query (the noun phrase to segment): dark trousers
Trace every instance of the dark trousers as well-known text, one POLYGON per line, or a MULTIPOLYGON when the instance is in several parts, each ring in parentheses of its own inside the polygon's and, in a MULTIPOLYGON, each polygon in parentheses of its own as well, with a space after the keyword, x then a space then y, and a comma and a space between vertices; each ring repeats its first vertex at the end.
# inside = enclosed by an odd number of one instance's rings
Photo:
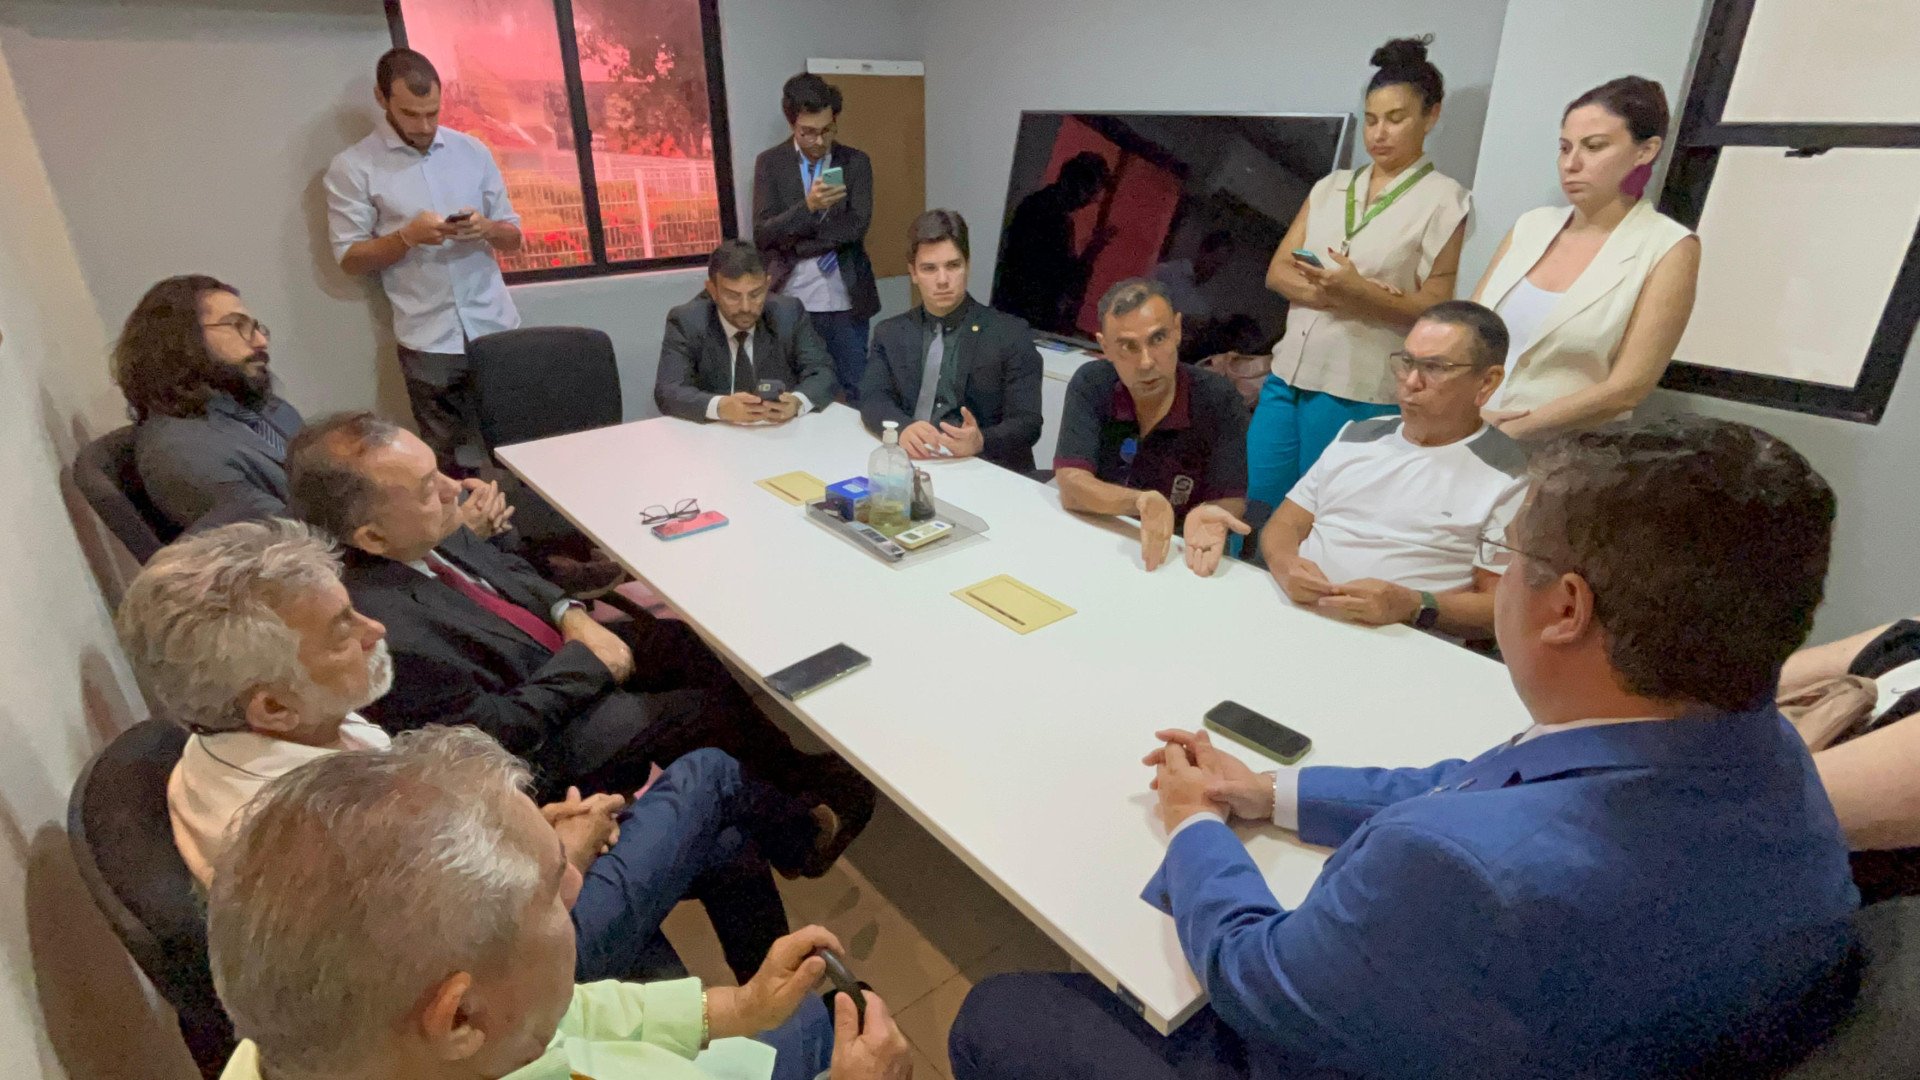
MULTIPOLYGON (((651 720, 629 745, 601 767, 571 780, 587 792, 629 792, 644 784, 652 763, 665 765, 698 748, 717 748, 736 758, 748 775, 809 805, 827 803, 840 815, 843 825, 859 830, 871 814, 874 796, 871 784, 834 755, 804 755, 761 711, 712 650, 683 621, 648 618, 610 626, 634 651, 635 673, 623 689, 644 694, 651 720)), ((564 781, 556 778, 552 791, 564 791, 564 781)))
POLYGON ((869 319, 855 316, 851 311, 809 313, 813 325, 822 338, 833 361, 838 381, 847 402, 858 403, 860 382, 866 366, 868 354, 869 319))
POLYGON ((422 440, 433 450, 442 471, 457 478, 468 476, 485 464, 486 456, 479 434, 478 411, 468 359, 465 353, 432 353, 417 351, 402 345, 397 348, 411 409, 422 440))
POLYGON ((631 808, 615 845, 588 868, 572 916, 576 928, 577 982, 614 978, 634 980, 676 974, 670 949, 663 959, 657 938, 662 923, 675 904, 688 897, 699 900, 707 910, 730 967, 742 984, 752 977, 773 942, 790 928, 765 857, 784 863, 804 859, 816 828, 806 805, 742 774, 739 763, 719 750, 702 749, 678 757, 631 808))
POLYGON ((770 1080, 813 1080, 827 1071, 830 1064, 834 1041, 833 1017, 817 995, 809 995, 788 1021, 777 1028, 756 1036, 757 1040, 773 1047, 777 1054, 770 1080))
POLYGON ((955 1080, 1245 1080, 1249 1075, 1244 1044, 1209 1010, 1204 1010, 1168 1037, 1158 1034, 1093 977, 1085 975, 1026 973, 993 977, 977 985, 966 998, 950 1032, 949 1051, 955 1080))

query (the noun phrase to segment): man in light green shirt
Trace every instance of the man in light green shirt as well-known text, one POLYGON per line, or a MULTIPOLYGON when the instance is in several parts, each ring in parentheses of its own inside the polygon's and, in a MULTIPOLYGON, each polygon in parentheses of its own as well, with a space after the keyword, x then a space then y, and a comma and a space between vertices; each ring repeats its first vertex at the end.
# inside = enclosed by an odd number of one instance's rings
POLYGON ((345 751, 312 762, 267 784, 216 867, 208 903, 210 954, 216 986, 242 1040, 222 1080, 702 1080, 719 1077, 747 1080, 909 1080, 908 1045, 878 997, 868 992, 863 1027, 850 1000, 839 998, 832 1028, 813 993, 825 968, 815 949, 841 947, 829 931, 811 926, 777 941, 758 973, 745 986, 703 988, 693 979, 643 985, 604 982, 575 987, 573 927, 566 908, 581 881, 537 807, 526 795, 526 768, 475 728, 433 728, 399 735, 387 752, 345 751))

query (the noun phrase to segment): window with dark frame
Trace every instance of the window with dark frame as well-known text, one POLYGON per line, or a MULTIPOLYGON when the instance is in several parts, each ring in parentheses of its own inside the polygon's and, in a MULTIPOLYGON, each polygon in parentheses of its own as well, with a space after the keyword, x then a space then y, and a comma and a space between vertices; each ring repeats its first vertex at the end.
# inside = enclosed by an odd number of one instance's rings
MULTIPOLYGON (((1829 334, 1830 359, 1801 370, 1751 369, 1675 359, 1661 383, 1667 388, 1822 416, 1879 423, 1920 319, 1920 191, 1912 201, 1864 200, 1865 192, 1915 189, 1902 178, 1920 173, 1920 118, 1904 94, 1879 95, 1861 87, 1887 84, 1894 71, 1835 80, 1832 67, 1802 53, 1794 71, 1788 53, 1807 48, 1808 35, 1791 33, 1832 17, 1807 0, 1713 0, 1660 202, 1660 210, 1693 229, 1712 218, 1716 173, 1721 174, 1723 198, 1767 213, 1770 198, 1783 226, 1796 198, 1822 202, 1821 213, 1835 213, 1876 236, 1873 259, 1847 287, 1859 311, 1844 322, 1827 310, 1777 311, 1771 323, 1747 317, 1755 333, 1775 333, 1784 324, 1794 333, 1829 334), (1749 49, 1758 7, 1766 44, 1749 49), (1836 91, 1808 94, 1816 73, 1836 91), (1874 282, 1891 278, 1883 299, 1874 282), (1867 326, 1877 305, 1878 326, 1867 326)), ((1775 245, 1767 272, 1791 275, 1793 260, 1784 234, 1775 245)), ((1783 343, 1780 352, 1805 356, 1816 350, 1783 343)), ((1706 300, 1712 255, 1703 264, 1702 299, 1706 300)), ((1735 228, 1753 229, 1746 218, 1735 228)))
POLYGON ((441 123, 486 143, 500 167, 512 202, 522 220, 523 248, 498 257, 509 283, 584 277, 703 264, 714 247, 737 232, 716 0, 384 0, 393 42, 426 54, 443 76, 441 123))

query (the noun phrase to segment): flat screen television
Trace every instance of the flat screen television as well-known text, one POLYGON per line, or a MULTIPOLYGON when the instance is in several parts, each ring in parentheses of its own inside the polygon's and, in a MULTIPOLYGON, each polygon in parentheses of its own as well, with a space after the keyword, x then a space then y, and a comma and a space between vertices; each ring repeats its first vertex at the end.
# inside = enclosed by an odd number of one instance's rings
POLYGON ((1347 160, 1350 119, 1344 115, 1023 112, 1014 155, 992 296, 994 307, 1020 315, 1041 335, 1089 346, 1097 329, 1096 304, 1109 285, 1132 276, 1159 279, 1183 316, 1182 359, 1192 361, 1225 351, 1267 352, 1284 332, 1287 302, 1264 287, 1266 266, 1314 183, 1347 160))

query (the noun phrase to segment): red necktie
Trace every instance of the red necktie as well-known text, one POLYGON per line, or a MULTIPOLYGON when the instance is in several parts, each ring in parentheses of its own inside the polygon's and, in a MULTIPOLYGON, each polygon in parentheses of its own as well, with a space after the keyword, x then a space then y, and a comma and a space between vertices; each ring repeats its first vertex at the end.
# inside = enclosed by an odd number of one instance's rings
POLYGON ((452 566, 436 553, 430 553, 426 561, 428 566, 440 580, 461 593, 492 614, 508 622, 551 652, 557 652, 565 643, 564 638, 552 625, 527 609, 511 602, 487 588, 483 587, 452 566))

